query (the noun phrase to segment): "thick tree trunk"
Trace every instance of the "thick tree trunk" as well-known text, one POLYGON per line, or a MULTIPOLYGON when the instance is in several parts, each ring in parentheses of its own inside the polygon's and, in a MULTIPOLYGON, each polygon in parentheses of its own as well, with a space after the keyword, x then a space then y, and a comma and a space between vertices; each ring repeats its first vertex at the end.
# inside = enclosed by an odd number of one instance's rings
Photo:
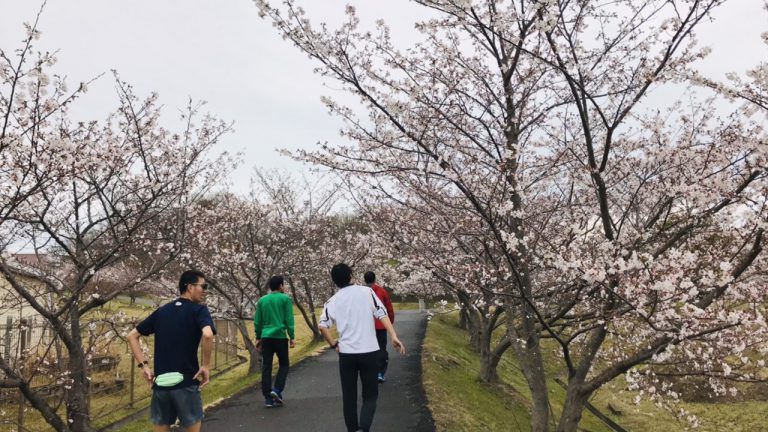
POLYGON ((467 330, 469 337, 469 344, 474 351, 479 353, 481 351, 483 327, 482 318, 477 310, 472 308, 468 310, 468 323, 467 330))
POLYGON ((248 374, 258 373, 261 369, 260 366, 261 356, 261 352, 256 349, 255 343, 248 338, 246 344, 246 348, 249 354, 249 361, 248 374))
POLYGON ((473 320, 470 320, 470 325, 468 330, 469 334, 469 343, 474 352, 480 353, 481 349, 481 345, 480 340, 481 340, 479 326, 474 323, 473 320))
POLYGON ((261 353, 255 349, 255 344, 252 349, 250 347, 248 350, 249 354, 249 358, 248 375, 253 374, 261 372, 261 353))
POLYGON ((249 355, 249 363, 248 374, 256 373, 261 370, 260 365, 261 353, 257 349, 246 324, 241 320, 235 320, 237 327, 243 338, 244 343, 249 355))
POLYGON ((497 373, 498 358, 494 358, 489 349, 482 348, 480 352, 480 369, 478 379, 484 383, 495 383, 499 381, 498 372, 497 373))
POLYGON ((549 404, 545 374, 543 364, 543 360, 538 346, 532 349, 525 349, 525 355, 529 356, 526 360, 522 361, 521 365, 532 395, 531 430, 535 432, 543 432, 547 430, 547 425, 549 421, 549 404))
POLYGON ((482 321, 482 325, 479 325, 477 346, 480 359, 480 367, 479 378, 481 382, 489 383, 498 382, 498 376, 495 365, 499 362, 497 360, 494 365, 492 358, 493 354, 491 347, 493 331, 493 328, 485 317, 479 317, 482 321))
POLYGON ((504 315, 504 308, 496 307, 491 313, 489 309, 479 311, 478 316, 481 322, 479 348, 480 364, 479 381, 487 383, 494 383, 499 381, 497 370, 498 364, 502 355, 510 346, 509 339, 506 334, 504 336, 496 347, 492 347, 493 335, 496 329, 499 318, 504 315))
POLYGON ((70 382, 68 389, 65 385, 66 416, 72 432, 95 432, 96 430, 91 427, 88 402, 90 391, 90 382, 87 375, 88 369, 86 362, 80 328, 80 316, 75 303, 70 310, 70 327, 72 344, 67 346, 69 357, 68 365, 70 382))
POLYGON ((559 432, 574 432, 576 431, 587 400, 591 394, 592 390, 585 390, 584 385, 587 375, 594 361, 595 357, 607 334, 606 327, 599 327, 590 331, 587 341, 581 346, 580 355, 580 361, 577 366, 569 371, 569 378, 566 390, 566 398, 560 420, 559 419, 557 430, 559 432))
POLYGON ((309 314, 311 319, 311 323, 310 328, 313 333, 313 339, 316 341, 322 341, 323 337, 319 330, 319 327, 317 317, 315 311, 316 308, 314 298, 310 289, 308 282, 306 278, 302 278, 302 283, 308 300, 309 310, 309 314))
POLYGON ((294 303, 299 310, 305 322, 312 332, 313 340, 322 340, 323 338, 320 332, 314 310, 314 304, 308 284, 306 280, 302 280, 309 305, 309 313, 299 300, 296 291, 292 278, 288 278, 289 285, 293 297, 294 303))
POLYGON ((511 345, 510 340, 505 336, 496 347, 492 349, 488 349, 486 356, 481 350, 479 381, 486 383, 495 383, 499 381, 498 372, 497 370, 499 362, 502 356, 511 345))
POLYGON ((562 413, 557 428, 557 432, 576 432, 584 409, 584 405, 589 396, 582 393, 580 390, 582 381, 570 378, 566 392, 566 397, 562 413))
POLYGON ((457 302, 461 305, 461 309, 459 309, 459 327, 460 329, 469 331, 470 322, 472 310, 472 303, 469 299, 469 295, 465 292, 457 289, 456 294, 456 298, 457 302))
POLYGON ((549 421, 549 396, 544 368, 544 360, 541 354, 540 336, 536 329, 535 321, 531 316, 529 308, 525 306, 521 307, 510 303, 507 307, 507 338, 511 343, 531 393, 531 432, 546 432, 549 421))
POLYGON ((458 323, 459 328, 464 330, 468 330, 468 325, 469 320, 468 311, 468 307, 466 306, 462 306, 459 312, 459 325, 458 323))

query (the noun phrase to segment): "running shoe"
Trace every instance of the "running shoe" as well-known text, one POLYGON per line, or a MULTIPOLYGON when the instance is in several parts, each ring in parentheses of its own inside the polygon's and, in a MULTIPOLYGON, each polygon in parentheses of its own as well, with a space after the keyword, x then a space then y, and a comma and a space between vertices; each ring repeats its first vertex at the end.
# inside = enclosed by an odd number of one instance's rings
POLYGON ((278 407, 283 405, 283 399, 281 393, 281 392, 276 389, 273 389, 270 394, 271 397, 273 401, 273 406, 278 407))
POLYGON ((386 381, 383 373, 378 373, 377 377, 377 381, 380 383, 384 383, 386 381))
POLYGON ((268 408, 273 408, 275 405, 272 397, 269 397, 265 399, 265 407, 268 408))

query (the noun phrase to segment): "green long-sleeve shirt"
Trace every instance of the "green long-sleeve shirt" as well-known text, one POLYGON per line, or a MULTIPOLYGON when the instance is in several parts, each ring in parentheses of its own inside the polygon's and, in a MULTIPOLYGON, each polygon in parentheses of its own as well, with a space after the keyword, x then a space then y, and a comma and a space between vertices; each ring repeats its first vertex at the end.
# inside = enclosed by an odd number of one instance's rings
POLYGON ((254 316, 254 325, 255 335, 257 339, 267 338, 286 339, 286 331, 290 340, 295 340, 295 328, 291 297, 281 292, 275 291, 261 297, 258 302, 254 316))

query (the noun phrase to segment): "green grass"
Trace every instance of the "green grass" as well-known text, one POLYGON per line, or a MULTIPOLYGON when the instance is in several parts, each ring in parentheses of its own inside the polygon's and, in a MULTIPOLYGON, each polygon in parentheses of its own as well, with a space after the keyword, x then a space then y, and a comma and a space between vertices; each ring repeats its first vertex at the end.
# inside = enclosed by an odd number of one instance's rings
POLYGON ((419 306, 418 303, 393 303, 393 307, 396 312, 398 311, 405 310, 418 310, 419 306))
MULTIPOLYGON (((530 431, 530 392, 522 372, 508 350, 502 358, 497 369, 501 383, 490 385, 482 383, 477 379, 480 366, 478 356, 469 346, 465 331, 458 328, 458 313, 437 315, 430 321, 425 339, 422 363, 424 374, 424 384, 431 411, 438 431, 530 431)), ((555 372, 547 369, 551 408, 557 417, 562 410, 566 391, 554 381, 555 372)), ((609 428, 593 415, 585 410, 580 425, 581 429, 592 432, 610 432, 609 428)))
POLYGON ((530 416, 527 405, 527 397, 513 390, 512 386, 485 386, 477 381, 475 372, 479 370, 479 359, 469 348, 464 333, 456 327, 456 320, 448 315, 434 317, 428 327, 423 349, 422 361, 423 369, 423 381, 432 414, 438 431, 497 431, 526 430, 526 425, 530 425, 530 416))
MULTIPOLYGON (((530 393, 524 378, 510 351, 503 356, 497 371, 503 384, 489 385, 480 383, 476 378, 479 370, 479 357, 469 346, 465 330, 458 329, 458 318, 456 313, 436 316, 429 323, 424 345, 422 361, 424 386, 437 431, 498 431, 513 432, 530 430, 530 393)), ((610 383, 595 393, 590 402, 603 413, 629 431, 676 431, 690 429, 690 424, 666 409, 657 406, 651 401, 643 400, 636 406, 634 399, 637 393, 624 390, 627 386, 621 377, 610 383), (610 415, 607 408, 608 402, 622 411, 622 415, 610 415)), ((699 417, 699 427, 694 430, 703 432, 728 431, 741 432, 767 430, 765 415, 768 410, 768 402, 742 402, 738 403, 680 403, 679 407, 699 417)), ((543 346, 552 410, 556 422, 559 417, 565 396, 565 390, 554 381, 558 365, 553 347, 544 342, 543 346)), ((609 428, 585 409, 579 429, 591 432, 610 432, 609 428)), ((556 429, 552 423, 550 430, 556 429)))
MULTIPOLYGON (((691 429, 690 423, 684 419, 677 417, 667 409, 659 408, 651 401, 644 399, 638 404, 633 403, 634 398, 637 393, 624 390, 625 386, 623 378, 615 380, 598 391, 591 401, 593 405, 602 411, 612 419, 630 431, 657 430, 671 431, 691 429), (609 415, 607 407, 609 402, 622 411, 622 415, 609 415)), ((741 432, 763 431, 768 430, 766 423, 766 414, 768 410, 768 403, 763 401, 750 401, 734 403, 691 403, 681 402, 677 406, 696 416, 699 421, 699 426, 695 430, 699 432, 718 432, 722 431, 741 432)))

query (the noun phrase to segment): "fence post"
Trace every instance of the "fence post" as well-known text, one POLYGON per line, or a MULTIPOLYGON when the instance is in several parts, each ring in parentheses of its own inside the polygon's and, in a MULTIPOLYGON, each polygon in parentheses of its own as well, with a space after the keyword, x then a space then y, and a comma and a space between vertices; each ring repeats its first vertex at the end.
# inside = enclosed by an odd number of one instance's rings
POLYGON ((36 323, 36 321, 34 317, 28 321, 28 330, 26 335, 27 337, 26 346, 31 346, 32 344, 32 339, 33 333, 36 323))
POLYGON ((8 315, 6 323, 4 345, 5 351, 5 355, 4 357, 10 361, 11 355, 10 351, 11 349, 11 330, 13 323, 13 318, 8 315))
POLYGON ((218 337, 214 337, 214 354, 213 352, 214 358, 214 365, 213 369, 217 369, 218 367, 218 357, 219 343, 219 339, 218 337))
POLYGON ((133 357, 129 357, 130 380, 130 392, 129 407, 132 408, 134 407, 135 393, 135 376, 137 367, 134 367, 133 362, 133 357))
MULTIPOLYGON (((226 325, 225 345, 229 344, 230 334, 230 323, 229 321, 225 321, 226 325)), ((229 350, 225 348, 225 364, 229 364, 229 350)))
MULTIPOLYGON (((24 352, 26 348, 27 336, 28 333, 25 327, 27 322, 22 318, 19 323, 20 324, 19 328, 20 332, 19 339, 19 363, 18 367, 22 374, 24 373, 24 363, 25 359, 24 352)), ((23 394, 20 389, 19 392, 18 426, 18 431, 22 432, 25 430, 23 426, 24 422, 24 411, 25 399, 23 394)))
POLYGON ((425 303, 424 299, 420 299, 418 300, 419 308, 419 312, 424 312, 425 310, 425 303))
POLYGON ((232 356, 237 360, 239 338, 240 334, 236 324, 232 321, 233 337, 232 342, 230 347, 232 351, 232 356))
POLYGON ((239 335, 239 330, 234 322, 232 322, 233 334, 233 339, 231 344, 229 348, 232 350, 233 358, 234 356, 237 360, 238 351, 239 335))
POLYGON ((42 320, 41 325, 41 330, 40 334, 39 343, 44 344, 46 343, 47 327, 47 322, 46 320, 42 320))

